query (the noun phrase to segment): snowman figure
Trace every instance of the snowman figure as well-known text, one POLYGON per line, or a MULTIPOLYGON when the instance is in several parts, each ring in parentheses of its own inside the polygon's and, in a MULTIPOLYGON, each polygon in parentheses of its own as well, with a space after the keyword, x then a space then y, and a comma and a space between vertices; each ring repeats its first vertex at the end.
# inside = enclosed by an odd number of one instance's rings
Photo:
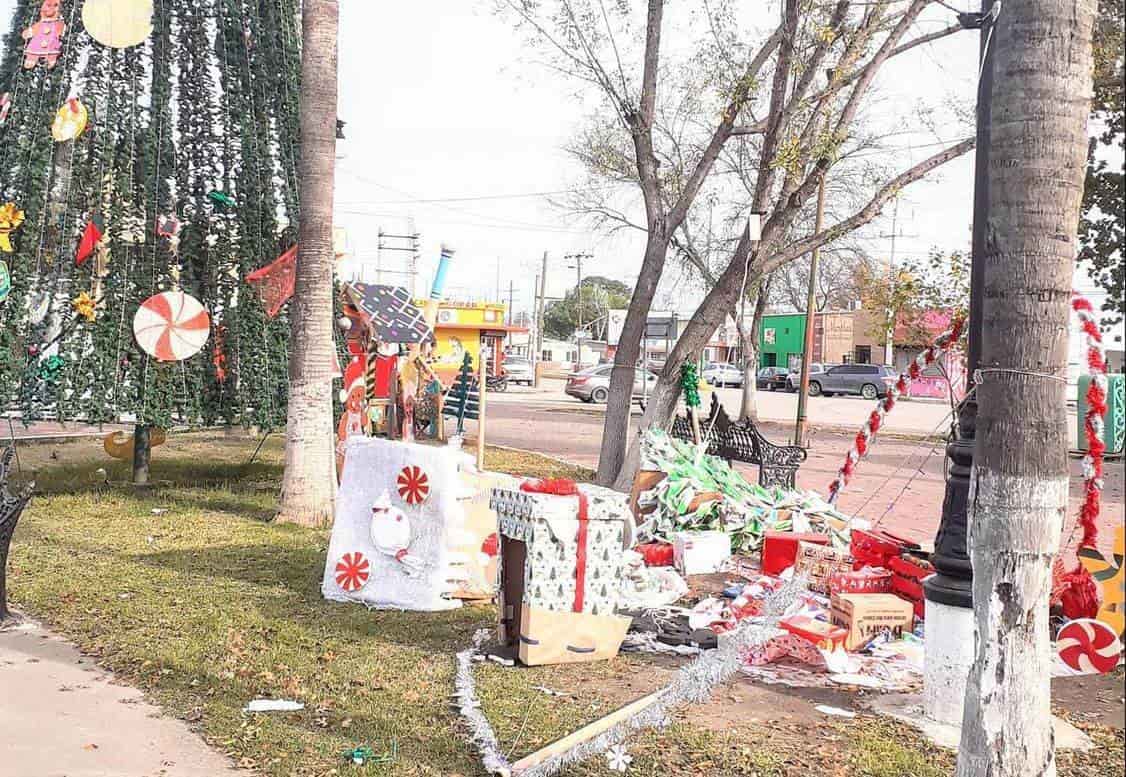
POLYGON ((403 565, 408 576, 415 577, 424 568, 424 561, 409 553, 411 534, 409 521, 402 511, 392 506, 388 492, 385 490, 372 507, 372 518, 370 530, 371 539, 376 551, 383 555, 393 558, 403 565))

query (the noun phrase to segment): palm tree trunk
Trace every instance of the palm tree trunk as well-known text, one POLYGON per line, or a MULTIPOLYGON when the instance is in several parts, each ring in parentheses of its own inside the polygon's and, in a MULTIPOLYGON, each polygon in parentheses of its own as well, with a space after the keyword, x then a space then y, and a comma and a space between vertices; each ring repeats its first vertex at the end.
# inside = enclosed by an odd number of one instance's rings
POLYGON ((992 93, 987 246, 985 259, 981 380, 977 389, 979 407, 969 510, 976 653, 967 684, 964 721, 957 770, 958 777, 1035 777, 1056 775, 1051 721, 1048 605, 1051 571, 1067 507, 1068 473, 1065 393, 1070 296, 1087 141, 1086 127, 1091 89, 1091 34, 1094 0, 1006 0, 992 32, 996 73, 992 93))
POLYGON ((299 253, 295 289, 290 306, 291 331, 289 367, 289 388, 285 464, 279 520, 315 526, 331 522, 335 490, 331 366, 333 358, 333 244, 332 239, 337 98, 337 38, 339 17, 338 0, 304 0, 300 121, 301 128, 299 253))

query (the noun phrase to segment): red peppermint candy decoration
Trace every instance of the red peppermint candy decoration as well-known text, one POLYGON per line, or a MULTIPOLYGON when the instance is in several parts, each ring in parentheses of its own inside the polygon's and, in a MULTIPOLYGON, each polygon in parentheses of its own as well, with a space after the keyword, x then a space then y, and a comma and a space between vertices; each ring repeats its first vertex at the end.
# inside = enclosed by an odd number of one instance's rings
POLYGON ((1117 665, 1123 646, 1110 627, 1100 621, 1093 619, 1077 619, 1066 624, 1060 631, 1057 637, 1056 649, 1060 658, 1066 665, 1075 670, 1090 673, 1094 672, 1105 673, 1112 671, 1117 665))
POLYGON ((398 494, 409 505, 419 505, 428 498, 430 491, 429 479, 425 472, 417 466, 409 465, 402 469, 397 479, 398 494))
POLYGON ((365 585, 370 575, 369 571, 370 565, 368 560, 359 552, 346 553, 337 564, 335 568, 335 578, 338 585, 346 592, 352 592, 358 590, 365 585))

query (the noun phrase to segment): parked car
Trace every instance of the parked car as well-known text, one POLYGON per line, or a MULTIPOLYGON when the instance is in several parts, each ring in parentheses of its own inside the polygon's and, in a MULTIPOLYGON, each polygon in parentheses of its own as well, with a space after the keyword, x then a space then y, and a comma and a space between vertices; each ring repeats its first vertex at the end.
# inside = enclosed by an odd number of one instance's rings
POLYGON ((756 377, 756 386, 760 389, 775 390, 784 389, 788 370, 783 367, 764 367, 759 370, 756 377))
MULTIPOLYGON (((798 368, 790 370, 787 376, 785 390, 791 392, 797 392, 801 379, 800 365, 798 368)), ((812 363, 810 366, 810 377, 824 372, 828 369, 837 365, 829 364, 812 363)))
MULTIPOLYGON (((565 393, 586 402, 603 403, 607 402, 609 395, 610 378, 613 365, 605 364, 589 368, 570 374, 564 389, 565 393)), ((657 381, 657 375, 652 372, 646 372, 639 367, 634 372, 633 399, 638 400, 652 391, 657 381)))
POLYGON ((703 379, 713 386, 727 386, 742 387, 744 378, 743 370, 734 365, 725 363, 711 363, 705 367, 702 373, 703 379))
POLYGON ((830 368, 810 381, 809 392, 810 396, 841 394, 858 394, 867 399, 874 399, 884 396, 897 379, 895 373, 888 367, 881 365, 855 364, 845 364, 830 368))
POLYGON ((534 385, 534 368, 532 364, 528 359, 521 357, 508 356, 503 360, 502 365, 504 371, 510 383, 517 384, 524 384, 530 386, 534 385))

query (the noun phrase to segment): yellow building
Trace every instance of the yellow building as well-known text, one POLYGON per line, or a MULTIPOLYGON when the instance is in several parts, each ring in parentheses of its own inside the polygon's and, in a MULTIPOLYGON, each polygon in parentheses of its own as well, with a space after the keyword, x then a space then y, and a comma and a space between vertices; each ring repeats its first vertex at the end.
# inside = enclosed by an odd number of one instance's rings
POLYGON ((525 332, 526 328, 506 325, 506 306, 499 303, 467 303, 448 301, 440 304, 435 325, 436 347, 435 351, 436 359, 432 366, 445 385, 450 385, 463 363, 465 354, 469 352, 474 370, 478 369, 479 353, 486 348, 490 374, 496 370, 494 366, 502 354, 504 341, 510 332, 525 332))

